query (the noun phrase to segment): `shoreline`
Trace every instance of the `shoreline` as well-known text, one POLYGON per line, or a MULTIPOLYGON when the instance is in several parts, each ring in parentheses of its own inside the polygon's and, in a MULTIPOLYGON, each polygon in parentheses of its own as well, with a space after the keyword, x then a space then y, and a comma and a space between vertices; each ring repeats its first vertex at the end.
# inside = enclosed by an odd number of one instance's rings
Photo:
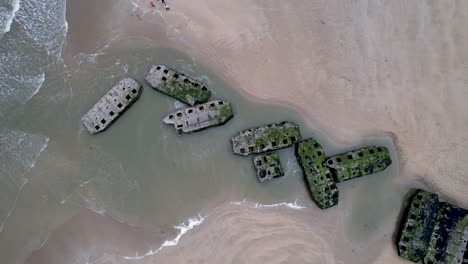
MULTIPOLYGON (((380 8, 368 7, 369 17, 376 20, 376 28, 368 28, 359 16, 365 15, 360 11, 361 3, 349 8, 350 14, 336 3, 332 3, 326 8, 305 2, 296 6, 281 3, 278 9, 274 3, 241 2, 228 4, 207 0, 197 3, 172 3, 170 13, 161 13, 158 18, 149 13, 142 14, 138 9, 126 14, 131 7, 116 11, 114 7, 106 18, 112 22, 86 31, 81 37, 92 41, 69 45, 64 58, 83 52, 94 52, 95 45, 113 34, 118 37, 127 37, 132 41, 145 37, 151 47, 168 47, 178 50, 221 79, 243 96, 262 104, 283 105, 299 113, 308 127, 323 134, 332 144, 352 146, 358 145, 368 136, 385 136, 393 141, 401 163, 398 180, 424 184, 450 201, 462 205, 468 203, 464 194, 464 177, 459 173, 465 171, 463 140, 459 148, 456 144, 465 128, 444 117, 457 112, 457 108, 426 115, 427 104, 436 104, 438 99, 456 104, 450 96, 459 92, 452 85, 448 95, 435 89, 443 82, 432 79, 428 81, 414 80, 408 76, 417 72, 415 65, 405 64, 404 55, 396 54, 394 59, 380 56, 399 48, 394 46, 377 51, 371 49, 383 43, 380 35, 371 30, 385 29, 391 32, 393 24, 385 20, 391 13, 385 13, 383 23, 374 12, 380 8), (368 30, 375 43, 371 43, 359 30, 368 30), (425 90, 411 91, 412 83, 416 87, 428 86, 428 97, 425 90), (344 45, 343 51, 336 51, 335 40, 344 45), (451 153, 444 145, 455 146, 457 152, 451 153), (392 94, 392 85, 404 87, 392 94), (117 21, 124 16, 132 21, 127 23, 117 21), (378 72, 384 72, 391 77, 379 76, 378 72), (456 168, 446 167, 458 163, 456 168), (351 26, 345 25, 346 18, 351 26), (390 61, 391 66, 383 66, 390 61), (297 17, 290 16, 297 12, 297 17)), ((260 253, 275 251, 288 252, 299 261, 310 261, 312 257, 318 263, 341 263, 348 259, 377 263, 405 263, 397 255, 392 237, 390 244, 388 238, 394 230, 388 232, 386 222, 370 242, 373 248, 368 255, 358 258, 357 254, 369 253, 363 248, 355 248, 346 236, 345 219, 350 212, 342 203, 334 209, 323 211, 308 206, 303 214, 283 208, 251 208, 247 206, 235 207, 228 201, 213 209, 213 218, 206 217, 201 225, 195 227, 180 240, 177 247, 170 247, 147 259, 131 263, 143 263, 157 259, 179 261, 190 259, 213 263, 229 256, 233 263, 241 261, 245 249, 251 259, 270 260, 260 253), (263 234, 273 233, 290 244, 279 245, 263 234), (209 258, 212 248, 216 248, 214 258, 209 258), (247 250, 253 245, 258 245, 255 250, 247 250), (238 247, 231 241, 240 241, 238 247), (194 250, 194 245, 200 246, 200 250, 194 250)), ((128 263, 105 253, 96 263, 128 263)), ((112 243, 125 239, 102 238, 111 248, 120 247, 112 243)), ((432 74, 443 74, 438 65, 434 68, 416 79, 432 74)), ((71 22, 71 36, 81 29, 71 22)), ((140 236, 135 234, 135 245, 141 245, 140 236)), ((415 52, 414 47, 407 43, 409 51, 415 52)), ((153 238, 163 244, 164 238, 153 238)), ((67 12, 83 13, 67 8, 67 12)), ((420 59, 420 64, 432 62, 420 59)), ((58 245, 67 239, 59 238, 58 245)), ((32 259, 30 263, 42 263, 32 259)), ((401 33, 394 38, 404 37, 401 33)), ((92 6, 91 1, 84 5, 92 6)))
MULTIPOLYGON (((315 259, 321 263, 343 263, 336 260, 337 252, 331 248, 336 243, 335 238, 341 231, 332 228, 343 217, 338 209, 317 213, 315 208, 305 207, 295 202, 291 203, 263 204, 247 201, 230 201, 218 205, 207 214, 189 218, 185 221, 167 229, 173 232, 137 227, 119 222, 111 217, 87 209, 83 209, 55 231, 27 258, 26 263, 39 263, 57 264, 67 260, 94 261, 91 263, 133 263, 144 264, 156 261, 181 261, 188 260, 215 263, 221 256, 224 260, 239 261, 239 255, 233 251, 223 251, 222 249, 233 249, 238 246, 256 248, 252 244, 245 241, 239 244, 231 239, 251 240, 253 244, 266 245, 271 242, 271 236, 278 236, 288 240, 297 240, 296 242, 278 243, 279 248, 269 252, 269 259, 283 258, 286 251, 290 258, 303 261, 315 259), (203 241, 198 251, 187 251, 195 241, 203 241), (313 225, 309 224, 325 216, 328 220, 313 225), (210 253, 213 247, 218 247, 217 252, 225 252, 214 256, 210 253), (250 230, 248 235, 239 235, 242 230, 250 230), (303 251, 303 246, 298 245, 307 245, 307 250, 303 251), (126 239, 116 239, 121 235, 126 239), (311 251, 312 244, 316 250, 311 251), (129 244, 129 239, 135 241, 129 244)), ((253 259, 263 260, 265 256, 255 253, 253 248, 249 254, 240 258, 247 262, 253 259)), ((375 252, 373 257, 354 256, 355 263, 364 260, 376 259, 378 256, 375 252)), ((349 246, 352 242, 345 239, 337 243, 349 246)), ((384 248, 386 244, 379 242, 377 248, 384 248)), ((264 253, 261 249, 258 253, 264 253)))
MULTIPOLYGON (((269 34, 264 30, 267 24, 285 20, 285 17, 269 18, 270 12, 278 12, 281 8, 272 3, 257 6, 238 16, 229 13, 222 4, 214 5, 211 0, 206 0, 201 3, 174 3, 171 12, 161 12, 166 24, 153 26, 165 28, 169 25, 187 39, 191 46, 187 46, 175 37, 169 37, 173 48, 183 50, 233 87, 237 87, 241 94, 258 99, 262 102, 271 102, 291 106, 301 114, 307 123, 312 123, 336 142, 350 145, 371 134, 390 134, 397 138, 397 145, 401 152, 402 166, 402 177, 416 181, 421 181, 433 191, 442 195, 445 199, 463 207, 468 207, 468 201, 464 193, 464 171, 468 170, 468 161, 464 156, 468 140, 462 133, 467 127, 449 118, 463 113, 468 117, 468 108, 457 102, 462 99, 452 96, 462 92, 455 82, 448 83, 448 78, 441 79, 436 76, 450 71, 437 66, 442 62, 436 61, 431 57, 417 57, 421 62, 429 65, 433 64, 432 72, 421 72, 411 63, 404 61, 403 54, 396 53, 394 57, 382 55, 373 50, 375 56, 382 61, 370 63, 372 58, 363 57, 362 53, 339 54, 325 45, 335 42, 334 36, 329 36, 326 30, 342 31, 331 26, 332 22, 318 20, 317 25, 311 25, 311 30, 319 36, 307 36, 327 55, 331 56, 330 60, 312 51, 312 58, 317 58, 316 70, 307 71, 309 57, 301 58, 303 54, 295 52, 286 57, 278 52, 293 44, 307 51, 307 45, 301 44, 305 37, 290 28, 289 39, 269 34), (253 13, 262 23, 244 27, 253 13), (377 79, 366 82, 365 71, 371 71, 377 79), (444 109, 436 105, 441 99, 451 106, 444 109), (363 84, 363 89, 346 75, 356 74, 357 82, 363 84), (337 55, 345 57, 337 60, 348 67, 332 64, 337 55), (208 27, 208 21, 214 22, 224 18, 222 23, 208 27), (450 89, 444 94, 439 88, 448 84, 450 89), (360 73, 352 69, 354 62, 358 62, 360 73), (244 38, 233 37, 234 32, 240 32, 244 38), (318 37, 324 35, 327 42, 320 43, 318 37), (379 76, 376 67, 389 76, 379 76), (338 102, 323 103, 331 98, 336 98, 338 102), (285 80, 275 79, 275 76, 289 76, 285 80), (415 73, 413 77, 400 69, 415 73), (310 98, 309 93, 315 94, 318 98, 310 98), (310 86, 318 87, 306 93, 310 86), (436 107, 437 111, 429 109, 429 105, 436 107), (330 74, 344 76, 337 79, 330 74), (296 77, 299 71, 304 79, 296 77), (264 42, 264 46, 258 46, 260 40, 264 42), (303 64, 303 70, 295 66, 303 64), (283 64, 291 70, 281 68, 283 64), (398 76, 409 84, 404 84, 398 76), (198 10, 196 15, 191 9, 198 10), (375 113, 368 111, 375 108, 375 113), (372 97, 366 98, 368 92, 372 97)), ((417 49, 419 42, 427 48, 430 42, 438 51, 443 43, 449 42, 457 52, 468 56, 463 50, 463 39, 422 39, 415 43, 400 32, 396 32, 394 38, 408 43, 408 49, 422 55, 417 49)), ((395 27, 385 17, 371 16, 365 21, 358 20, 346 26, 341 24, 345 29, 362 28, 365 22, 375 21, 376 27, 395 27)), ((439 10, 436 2, 427 12, 439 12, 443 24, 435 30, 460 30, 450 23, 451 17, 439 10)), ((367 32, 382 43, 381 53, 391 52, 395 44, 384 45, 385 41, 376 32, 367 32)), ((337 8, 337 3, 330 3, 327 13, 339 12, 345 19, 351 15, 341 8, 337 8)), ((386 16, 396 12, 398 3, 392 3, 385 7, 386 16)), ((463 71, 452 67, 452 79, 463 78, 463 71)), ((314 7, 313 12, 318 12, 322 6, 303 3, 303 10, 314 7)), ((357 6, 351 6, 349 12, 361 12, 360 2, 357 6)), ((382 7, 376 6, 362 7, 372 13, 382 7)), ((352 35, 344 35, 353 43, 360 42, 352 35)), ((294 7, 281 3, 282 7, 289 12, 294 7)), ((468 25, 468 18, 460 17, 461 21, 468 25)), ((419 8, 416 4, 410 4, 407 8, 419 8)), ((369 43, 363 42, 366 48, 372 48, 369 43)), ((302 22, 300 15, 294 22, 302 22)), ((242 1, 234 9, 243 6, 242 1)), ((461 66, 462 60, 456 63, 461 66)))

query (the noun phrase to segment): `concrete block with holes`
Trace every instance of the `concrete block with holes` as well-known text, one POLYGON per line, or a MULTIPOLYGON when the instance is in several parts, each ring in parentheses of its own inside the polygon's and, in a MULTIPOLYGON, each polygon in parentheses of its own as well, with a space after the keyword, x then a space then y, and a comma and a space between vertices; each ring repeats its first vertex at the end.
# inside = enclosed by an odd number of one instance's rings
POLYGON ((301 133, 298 125, 293 122, 287 121, 279 123, 275 123, 264 126, 243 130, 231 138, 232 145, 234 154, 245 156, 252 154, 257 154, 289 147, 301 139, 301 133))
POLYGON ((93 106, 82 118, 82 123, 92 135, 93 134, 104 131, 106 129, 122 115, 131 105, 137 101, 141 94, 142 90, 142 86, 135 80, 131 78, 126 78, 120 81, 93 106))
POLYGON ((191 106, 207 102, 211 96, 211 92, 206 85, 196 80, 163 65, 153 65, 150 69, 145 78, 148 83, 156 90, 191 106))
POLYGON ((330 157, 326 160, 325 165, 331 170, 336 182, 340 182, 363 176, 376 173, 385 170, 392 162, 388 149, 383 146, 369 146, 358 150, 354 150, 330 157))
POLYGON ((222 125, 229 121, 233 116, 232 108, 229 102, 221 100, 216 100, 183 109, 182 109, 170 114, 163 119, 164 123, 173 125, 179 133, 189 133, 202 130, 211 127, 222 125))
POLYGON ((271 179, 280 177, 284 175, 284 173, 281 165, 279 156, 277 152, 273 152, 262 154, 254 156, 253 161, 255 169, 256 169, 258 178, 260 182, 263 182, 271 179))
POLYGON ((468 263, 468 211, 464 209, 445 202, 440 202, 436 194, 422 190, 418 190, 411 198, 401 223, 397 241, 397 247, 399 255, 404 258, 414 262, 422 262, 426 264, 459 264, 468 263))

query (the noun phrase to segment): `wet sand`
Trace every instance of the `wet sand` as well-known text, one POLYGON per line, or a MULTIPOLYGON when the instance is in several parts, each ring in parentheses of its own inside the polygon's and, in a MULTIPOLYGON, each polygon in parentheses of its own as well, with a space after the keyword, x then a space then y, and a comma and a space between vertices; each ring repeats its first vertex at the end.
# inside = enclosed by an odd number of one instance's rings
POLYGON ((98 263, 108 255, 117 255, 121 254, 126 255, 139 251, 145 252, 158 245, 162 244, 166 238, 175 235, 175 229, 172 233, 164 230, 169 230, 167 227, 161 230, 139 228, 120 223, 107 216, 92 211, 88 209, 83 209, 53 232, 41 249, 31 255, 26 263, 48 264, 73 263, 98 263))
MULTIPOLYGON (((86 43, 69 46, 68 55, 74 56, 79 52, 93 52, 105 42, 107 34, 125 38, 146 38, 156 47, 176 47, 253 100, 288 105, 301 112, 306 121, 326 134, 332 141, 349 147, 360 144, 366 136, 385 136, 395 141, 401 163, 398 181, 403 185, 426 188, 461 206, 468 207, 466 192, 468 163, 467 146, 468 108, 464 102, 468 93, 465 87, 467 82, 468 38, 464 29, 468 24, 468 18, 463 12, 467 7, 465 2, 455 1, 449 3, 416 1, 409 3, 405 1, 376 2, 358 1, 297 1, 293 3, 282 1, 252 1, 220 2, 215 0, 170 2, 171 12, 157 12, 149 7, 149 1, 139 0, 140 9, 121 3, 112 9, 109 21, 100 21, 104 26, 77 33, 81 28, 69 15, 70 34, 86 39, 86 43)), ((121 256, 132 256, 159 248, 163 241, 175 237, 170 228, 164 226, 162 234, 155 231, 149 234, 89 212, 82 212, 54 231, 42 248, 31 256, 28 263, 65 263, 69 259, 78 259, 82 253, 93 263, 247 263, 258 262, 281 263, 406 263, 396 255, 392 239, 398 219, 398 208, 379 218, 383 222, 362 225, 362 229, 375 228, 360 243, 353 231, 352 216, 372 209, 351 207, 364 198, 355 194, 366 192, 364 179, 346 185, 338 207, 324 211, 317 209, 303 191, 297 194, 306 209, 296 210, 285 208, 253 208, 247 204, 224 203, 206 213, 204 222, 182 237, 177 246, 164 248, 156 254, 135 260, 127 260, 121 256), (66 235, 77 226, 83 231, 72 234, 73 240, 66 235), (75 248, 69 251, 59 250, 68 247, 75 248)), ((78 18, 83 10, 69 9, 78 18)))

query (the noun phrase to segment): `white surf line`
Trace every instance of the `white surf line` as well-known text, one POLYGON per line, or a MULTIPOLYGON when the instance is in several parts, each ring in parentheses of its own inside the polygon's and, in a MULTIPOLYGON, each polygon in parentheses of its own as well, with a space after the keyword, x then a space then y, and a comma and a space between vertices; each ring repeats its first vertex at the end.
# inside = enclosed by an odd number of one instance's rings
POLYGON ((17 12, 19 11, 20 7, 20 0, 14 0, 12 4, 13 9, 9 16, 7 17, 6 22, 4 27, 0 33, 0 37, 10 31, 11 27, 12 24, 17 12))
MULTIPOLYGON (((3 228, 6 222, 16 208, 17 202, 23 190, 25 185, 29 182, 29 179, 26 179, 25 181, 19 189, 16 197, 15 198, 14 202, 7 215, 3 220, 0 225, 0 234, 3 230, 3 228)), ((29 167, 25 173, 29 172, 35 165, 36 162, 42 152, 47 148, 49 139, 47 136, 44 144, 36 156, 35 155, 34 161, 29 167)))
POLYGON ((177 226, 174 226, 174 228, 179 230, 179 233, 174 239, 170 240, 166 240, 158 249, 149 251, 143 255, 138 255, 138 253, 137 252, 135 256, 121 256, 121 258, 128 260, 137 260, 142 259, 146 257, 154 255, 164 248, 165 247, 169 247, 176 246, 183 235, 190 231, 195 227, 202 224, 204 222, 205 218, 200 215, 197 216, 199 217, 193 218, 189 218, 187 222, 188 223, 184 222, 177 226))
POLYGON ((250 202, 244 199, 245 200, 239 201, 232 201, 231 204, 240 206, 243 205, 247 206, 251 208, 274 208, 281 207, 288 208, 296 210, 301 210, 306 208, 305 206, 299 205, 297 200, 291 203, 292 202, 284 202, 273 204, 262 204, 258 203, 250 202))
POLYGON ((33 80, 36 87, 34 91, 31 94, 25 101, 26 102, 30 100, 33 96, 37 94, 42 87, 43 84, 45 80, 45 73, 42 73, 35 77, 34 76, 34 80, 33 80))
MULTIPOLYGON (((169 247, 176 246, 183 235, 187 233, 197 226, 201 225, 207 217, 218 210, 223 204, 221 204, 214 209, 207 215, 204 217, 199 214, 197 218, 190 218, 186 221, 177 226, 174 226, 174 228, 179 230, 179 234, 175 238, 171 240, 167 240, 157 249, 148 251, 148 252, 142 255, 135 254, 135 256, 119 256, 122 258, 128 260, 139 260, 156 254, 160 251, 165 247, 169 247)), ((281 207, 288 208, 296 210, 301 210, 307 207, 298 204, 297 200, 293 202, 285 202, 273 204, 263 204, 250 202, 245 200, 239 201, 231 201, 230 204, 241 206, 247 206, 253 208, 270 208, 281 207)))

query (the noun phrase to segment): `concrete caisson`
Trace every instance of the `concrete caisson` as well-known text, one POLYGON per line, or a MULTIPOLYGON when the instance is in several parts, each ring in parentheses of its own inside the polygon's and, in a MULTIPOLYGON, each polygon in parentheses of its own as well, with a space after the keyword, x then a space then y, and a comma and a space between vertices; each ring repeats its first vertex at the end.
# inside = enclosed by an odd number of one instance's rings
POLYGON ((241 131, 238 135, 231 137, 231 141, 234 154, 245 156, 252 154, 257 154, 278 149, 290 147, 296 142, 301 139, 301 133, 298 125, 293 122, 285 121, 280 123, 276 123, 268 125, 241 131))
POLYGON ((93 134, 104 131, 106 129, 122 115, 131 105, 137 101, 141 94, 142 90, 142 86, 135 80, 131 78, 125 78, 120 81, 93 106, 82 118, 82 123, 92 135, 93 134))
POLYGON ((232 118, 233 114, 231 106, 229 102, 221 100, 215 100, 206 103, 182 109, 170 114, 163 119, 164 123, 173 125, 179 133, 189 133, 202 130, 207 128, 224 124, 232 118))
POLYGON ((321 209, 325 209, 334 206, 338 204, 339 192, 329 169, 324 164, 326 157, 321 145, 313 138, 310 138, 296 143, 296 147, 295 152, 297 160, 303 171, 304 176, 309 188, 311 196, 314 201, 321 209))
POLYGON ((400 234, 397 240, 397 246, 399 255, 404 258, 414 262, 418 262, 422 260, 423 264, 461 264, 468 263, 468 210, 458 207, 446 202, 440 202, 437 195, 423 190, 418 190, 414 196, 412 197, 405 216, 402 222, 400 234))
POLYGON ((283 170, 281 165, 279 156, 277 152, 271 152, 254 156, 253 159, 254 166, 256 170, 259 181, 262 182, 275 178, 283 176, 284 174, 283 170))
POLYGON ((330 168, 335 177, 336 182, 340 182, 363 176, 379 172, 384 170, 392 163, 388 149, 383 146, 370 146, 360 149, 351 151, 330 157, 326 160, 325 165, 330 168))
POLYGON ((423 259, 426 255, 431 236, 433 232, 439 208, 439 203, 437 195, 420 189, 412 198, 404 222, 402 226, 397 245, 399 255, 413 262, 417 262, 423 259))
POLYGON ((163 65, 153 65, 150 69, 145 78, 148 83, 156 90, 163 93, 191 106, 207 102, 211 96, 211 92, 206 85, 189 77, 175 71, 163 65))

